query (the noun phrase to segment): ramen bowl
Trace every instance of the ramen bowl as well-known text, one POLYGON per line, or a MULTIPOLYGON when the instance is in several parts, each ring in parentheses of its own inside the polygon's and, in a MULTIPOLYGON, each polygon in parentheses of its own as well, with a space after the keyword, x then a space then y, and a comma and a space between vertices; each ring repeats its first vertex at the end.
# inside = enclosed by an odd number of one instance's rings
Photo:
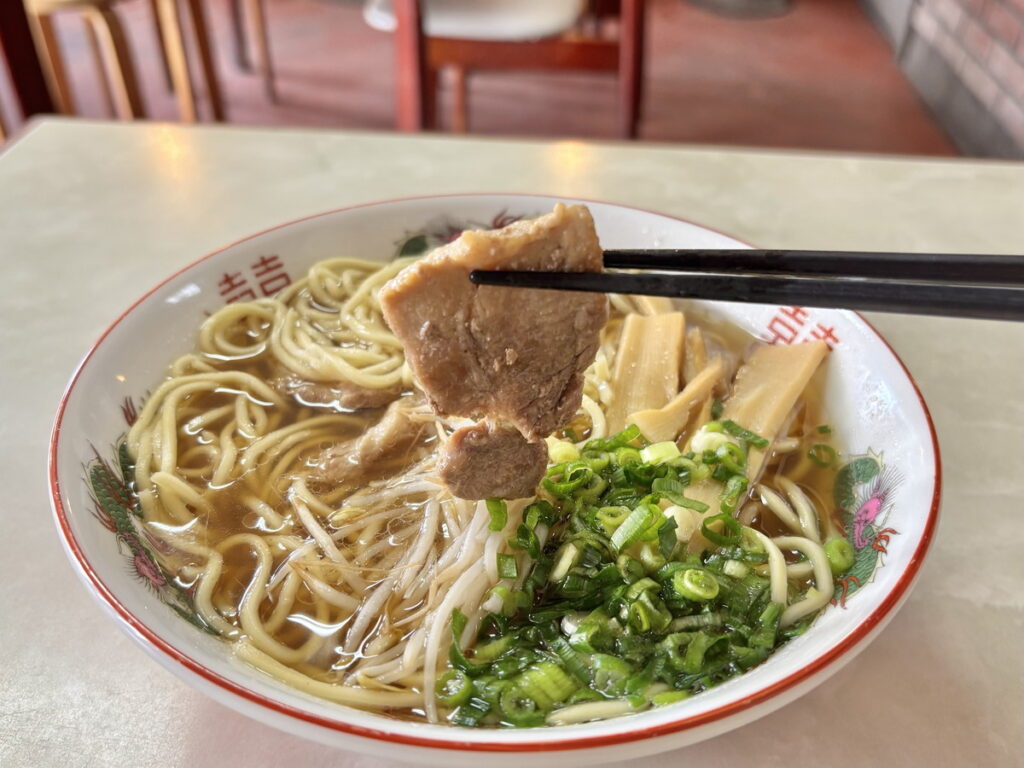
MULTIPOLYGON (((848 662, 880 632, 906 598, 916 578, 936 526, 940 492, 940 462, 934 429, 924 402, 908 371, 882 337, 860 316, 850 311, 693 301, 688 307, 778 345, 822 338, 833 348, 824 372, 823 395, 828 416, 842 442, 842 463, 833 504, 848 524, 857 556, 855 568, 836 584, 833 600, 806 633, 785 644, 761 665, 706 692, 674 704, 605 721, 548 728, 469 729, 396 719, 323 701, 294 689, 235 659, 231 644, 203 630, 195 617, 190 594, 166 574, 132 528, 103 509, 104 478, 119 470, 114 447, 174 358, 192 348, 198 325, 226 302, 271 295, 320 259, 342 256, 382 259, 419 253, 448 241, 465 228, 491 228, 551 210, 556 198, 517 195, 464 195, 390 201, 328 212, 268 229, 202 258, 172 276, 138 300, 96 342, 75 371, 59 406, 51 440, 49 474, 54 516, 64 548, 86 588, 130 637, 164 667, 216 700, 268 725, 340 748, 413 762, 452 765, 476 765, 484 753, 491 764, 516 764, 526 755, 543 763, 588 764, 640 756, 681 747, 739 727, 790 702, 826 680, 848 662), (872 498, 870 519, 860 512, 872 498)), ((617 205, 587 201, 605 248, 737 248, 745 245, 725 235, 671 217, 617 205)))

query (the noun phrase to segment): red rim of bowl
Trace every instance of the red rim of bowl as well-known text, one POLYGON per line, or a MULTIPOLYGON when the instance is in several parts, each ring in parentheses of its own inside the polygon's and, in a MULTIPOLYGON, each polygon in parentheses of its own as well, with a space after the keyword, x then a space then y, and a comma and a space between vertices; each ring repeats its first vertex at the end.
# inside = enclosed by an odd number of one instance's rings
MULTIPOLYGON (((581 749, 620 744, 673 733, 708 724, 766 702, 778 694, 815 676, 856 646, 896 607, 915 579, 934 535, 941 497, 942 473, 937 433, 927 405, 913 376, 887 340, 859 313, 854 313, 878 338, 899 365, 913 388, 929 429, 935 465, 933 492, 927 521, 917 547, 900 578, 879 606, 842 641, 795 672, 743 699, 694 716, 626 733, 572 738, 559 741, 540 741, 467 743, 463 741, 402 735, 330 719, 276 701, 226 678, 198 662, 163 639, 125 607, 95 572, 75 538, 61 499, 60 481, 57 475, 57 450, 67 401, 84 368, 106 338, 134 309, 165 284, 199 264, 241 243, 298 223, 345 211, 391 203, 439 198, 510 197, 555 197, 550 195, 519 193, 461 193, 446 195, 417 196, 378 201, 329 210, 273 226, 235 241, 194 261, 172 274, 148 291, 120 315, 93 344, 76 368, 60 400, 49 444, 48 477, 55 521, 69 556, 97 595, 136 636, 195 674, 229 693, 280 714, 320 727, 361 737, 420 747, 466 751, 497 752, 530 752, 581 749)), ((649 213, 689 224, 737 240, 734 236, 675 216, 637 207, 580 198, 570 198, 649 213)))

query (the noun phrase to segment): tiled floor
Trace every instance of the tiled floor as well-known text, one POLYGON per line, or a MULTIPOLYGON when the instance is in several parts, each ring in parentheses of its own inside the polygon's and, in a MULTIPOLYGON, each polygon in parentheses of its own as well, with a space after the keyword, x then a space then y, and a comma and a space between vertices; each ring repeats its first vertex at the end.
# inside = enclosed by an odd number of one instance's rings
MULTIPOLYGON (((775 19, 749 20, 719 17, 679 0, 650 0, 647 92, 640 136, 648 140, 776 147, 941 155, 955 154, 952 144, 933 121, 894 62, 892 51, 853 0, 794 0, 791 12, 775 19)), ((374 129, 393 127, 393 78, 391 38, 363 25, 359 0, 269 0, 274 56, 279 74, 280 104, 267 103, 256 76, 238 71, 231 54, 225 0, 209 0, 230 119, 236 123, 374 129)), ((470 129, 477 134, 609 137, 615 136, 615 89, 612 77, 578 74, 480 74, 470 81, 470 129)), ((128 0, 121 7, 142 72, 146 98, 153 118, 174 119, 176 107, 161 78, 146 3, 128 0)), ((82 115, 103 116, 104 104, 78 21, 69 17, 60 26, 82 115)))

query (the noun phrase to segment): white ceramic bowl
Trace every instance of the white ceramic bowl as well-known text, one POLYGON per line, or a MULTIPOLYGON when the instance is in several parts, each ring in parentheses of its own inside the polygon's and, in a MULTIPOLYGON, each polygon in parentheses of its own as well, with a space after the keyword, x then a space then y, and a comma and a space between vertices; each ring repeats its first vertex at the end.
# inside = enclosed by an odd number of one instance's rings
MULTIPOLYGON (((935 433, 923 399, 909 374, 889 345, 857 313, 840 311, 707 302, 704 308, 762 337, 784 343, 817 335, 827 337, 835 349, 827 361, 826 406, 850 456, 868 456, 843 501, 853 515, 881 477, 885 501, 879 516, 856 524, 861 561, 858 579, 838 586, 836 606, 829 607, 806 634, 791 641, 761 666, 710 691, 674 705, 608 721, 556 728, 517 730, 462 729, 395 720, 308 697, 234 660, 229 645, 187 623, 170 607, 177 600, 160 571, 95 511, 84 470, 98 456, 110 460, 110 448, 126 430, 126 418, 162 377, 171 359, 188 350, 204 314, 247 291, 259 296, 302 274, 316 260, 344 255, 384 259, 444 242, 463 228, 499 225, 511 218, 550 211, 554 198, 511 195, 466 195, 393 201, 329 212, 267 230, 213 253, 170 277, 129 308, 99 339, 74 373, 58 409, 51 442, 49 475, 55 519, 67 554, 86 587, 122 628, 162 665, 222 703, 275 727, 343 748, 422 763, 477 764, 485 752, 490 765, 519 763, 527 752, 532 760, 567 765, 607 761, 664 751, 713 736, 761 717, 820 684, 862 650, 893 615, 913 585, 936 525, 940 492, 940 465, 935 433)), ((604 247, 744 247, 732 238, 674 218, 620 206, 590 202, 604 247)))

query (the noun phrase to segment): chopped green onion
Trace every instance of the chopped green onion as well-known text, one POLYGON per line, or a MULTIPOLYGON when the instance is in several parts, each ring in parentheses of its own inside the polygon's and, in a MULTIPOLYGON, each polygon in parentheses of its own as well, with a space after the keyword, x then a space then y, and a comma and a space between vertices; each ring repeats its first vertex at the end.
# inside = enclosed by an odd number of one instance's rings
POLYGON ((614 532, 629 516, 631 512, 630 508, 625 506, 612 506, 610 507, 603 507, 597 510, 594 516, 607 535, 611 536, 614 532))
POLYGON ((689 474, 689 484, 694 485, 707 479, 711 474, 711 467, 703 463, 696 463, 693 459, 689 459, 684 457, 680 457, 670 462, 670 466, 678 466, 687 470, 689 474))
POLYGON ((748 486, 748 479, 743 475, 737 474, 732 476, 727 480, 720 496, 720 506, 724 513, 732 513, 736 508, 741 497, 746 493, 748 486))
POLYGON ((664 691, 656 694, 651 697, 651 704, 656 707, 663 706, 681 701, 689 698, 690 694, 686 691, 670 690, 672 691, 664 691))
POLYGON ((824 443, 818 443, 811 446, 807 454, 808 458, 819 468, 827 468, 831 466, 836 462, 837 456, 835 449, 824 443))
POLYGON ((631 627, 641 633, 652 632, 662 632, 668 627, 672 619, 671 614, 662 602, 649 591, 645 591, 635 600, 628 605, 628 622, 631 627))
POLYGON ((856 553, 852 545, 845 537, 834 537, 827 540, 824 545, 824 550, 834 577, 841 576, 853 566, 856 557, 856 553))
POLYGON ((591 668, 594 680, 593 687, 604 694, 612 696, 623 693, 626 680, 633 674, 633 668, 627 661, 612 655, 600 653, 595 653, 591 658, 591 668))
POLYGON ((603 701, 606 699, 601 694, 590 688, 581 688, 566 700, 566 705, 571 705, 588 702, 597 701, 603 701))
POLYGON ((483 673, 487 667, 471 663, 466 657, 460 646, 460 638, 467 622, 466 616, 456 608, 452 613, 451 620, 452 639, 449 651, 449 662, 454 669, 460 670, 471 676, 475 676, 483 673))
POLYGON ((575 495, 576 499, 588 502, 595 502, 608 487, 608 481, 604 479, 601 475, 595 473, 585 485, 578 489, 575 495))
POLYGON ((703 613, 692 615, 684 616, 674 619, 669 628, 674 632, 679 632, 707 627, 712 628, 717 628, 723 626, 724 622, 723 613, 719 612, 712 613, 703 613))
POLYGON ((535 531, 529 527, 526 523, 521 523, 516 530, 516 536, 508 541, 509 546, 515 549, 521 549, 526 551, 536 560, 540 555, 540 541, 535 531))
POLYGON ((725 432, 739 439, 743 440, 760 449, 766 449, 769 445, 769 440, 751 431, 744 428, 731 420, 726 420, 722 422, 722 426, 725 432))
POLYGON ((445 707, 454 708, 459 706, 466 702, 472 694, 474 688, 473 683, 463 671, 456 669, 449 669, 436 681, 435 690, 439 702, 445 707))
POLYGON ((740 543, 741 537, 741 524, 727 512, 725 512, 703 519, 701 527, 702 534, 710 541, 719 546, 734 546, 740 543), (716 523, 721 523, 723 530, 720 532, 710 527, 716 523))
POLYGON ((712 402, 711 413, 711 417, 716 420, 720 418, 724 409, 724 405, 722 401, 718 398, 714 398, 712 402))
MULTIPOLYGON (((540 708, 547 711, 566 699, 580 687, 579 683, 571 678, 563 669, 553 662, 545 661, 532 666, 521 674, 514 682, 512 689, 518 696, 529 698, 540 708)), ((502 709, 505 710, 505 696, 502 695, 502 709)))
POLYGON ((588 575, 576 571, 572 571, 567 574, 562 582, 559 586, 559 592, 568 597, 583 597, 591 591, 592 587, 592 582, 588 575))
POLYGON ((571 498, 573 492, 589 483, 594 476, 594 472, 585 461, 574 461, 566 464, 557 465, 549 470, 549 474, 556 476, 560 475, 561 479, 557 481, 547 477, 542 481, 544 488, 557 498, 571 498))
POLYGON ((608 467, 611 460, 611 456, 607 452, 590 450, 585 449, 581 455, 581 460, 586 462, 589 467, 596 473, 601 472, 608 467))
POLYGON ((611 543, 617 552, 621 552, 642 537, 652 523, 662 517, 660 508, 650 504, 641 504, 635 508, 625 520, 615 529, 610 538, 611 543))
MULTIPOLYGON (((545 474, 542 498, 526 506, 520 522, 502 499, 487 500, 492 530, 512 531, 493 565, 502 581, 490 590, 474 649, 461 651, 459 640, 469 641, 466 617, 454 611, 447 669, 439 671, 435 694, 454 725, 523 727, 545 724, 553 712, 567 705, 615 699, 637 709, 671 702, 716 685, 762 662, 775 647, 807 628, 811 615, 782 630, 779 626, 785 603, 770 603, 770 581, 758 572, 768 560, 761 534, 740 524, 733 515, 746 500, 750 451, 766 440, 730 421, 716 419, 702 427, 701 451, 681 454, 673 442, 648 442, 634 425, 612 437, 590 439, 581 450, 566 441, 549 440, 552 463, 545 474), (716 513, 699 523, 709 505, 686 497, 687 489, 712 478, 720 483, 716 513), (702 531, 711 548, 691 555, 679 539, 692 539, 696 529, 702 531)), ((843 568, 852 555, 848 540, 826 541, 831 569, 843 568)))
POLYGON ((639 464, 643 463, 643 459, 639 450, 630 446, 619 447, 615 452, 614 457, 615 462, 619 467, 631 464, 639 464))
POLYGON ((669 665, 675 669, 680 670, 683 664, 683 656, 685 649, 692 640, 694 636, 694 632, 673 632, 665 637, 658 645, 659 649, 665 654, 669 665))
POLYGON ((554 464, 560 464, 578 460, 580 457, 580 453, 576 446, 571 442, 560 440, 551 440, 548 445, 549 461, 554 464))
POLYGON ((503 690, 500 696, 499 703, 502 718, 516 727, 527 727, 538 726, 544 723, 545 713, 536 700, 525 693, 518 687, 514 685, 503 690))
POLYGON ((500 584, 491 589, 491 594, 497 595, 502 601, 501 615, 507 617, 513 616, 520 608, 525 608, 529 606, 531 602, 530 597, 521 589, 512 590, 500 584))
POLYGON ((542 636, 547 647, 557 655, 566 669, 579 683, 586 685, 592 681, 592 675, 583 658, 553 625, 549 625, 546 629, 542 630, 542 636))
POLYGON ((688 645, 681 664, 682 670, 689 674, 696 674, 700 672, 704 662, 704 658, 707 651, 723 636, 719 635, 709 635, 702 631, 696 633, 688 645))
POLYGON ((499 577, 505 579, 514 579, 518 577, 518 564, 515 556, 509 554, 499 553, 496 555, 497 561, 497 569, 499 577))
POLYGON ((674 503, 679 506, 701 513, 708 511, 709 505, 703 502, 685 497, 679 497, 674 503))
POLYGON ((763 661, 770 654, 770 649, 764 648, 752 648, 734 645, 729 645, 729 651, 730 655, 734 660, 737 666, 744 670, 750 669, 763 661))
POLYGON ((505 526, 507 522, 507 506, 505 501, 500 499, 486 499, 486 507, 490 517, 490 522, 488 527, 490 531, 501 531, 505 526))
MULTIPOLYGON (((470 699, 469 705, 476 699, 481 699, 489 704, 490 707, 497 707, 501 693, 512 685, 512 681, 504 678, 500 679, 491 675, 487 675, 473 679, 476 691, 476 695, 470 699)), ((509 674, 513 675, 517 674, 521 669, 526 667, 525 662, 509 674)))
POLYGON ((625 599, 629 600, 633 600, 639 597, 645 592, 651 590, 658 590, 658 583, 649 577, 645 577, 630 585, 624 594, 625 599))
POLYGON ((822 424, 817 427, 816 430, 819 434, 832 434, 832 428, 826 424, 822 424))
POLYGON ((695 499, 691 499, 683 495, 684 487, 681 482, 672 478, 666 477, 664 478, 656 478, 652 481, 651 488, 653 494, 669 500, 675 505, 694 510, 701 513, 707 511, 708 505, 695 499))
POLYGON ((691 568, 674 573, 672 579, 672 588, 680 597, 697 602, 705 602, 713 599, 719 594, 719 585, 714 576, 705 570, 691 568))
POLYGON ((583 653, 593 653, 610 648, 614 636, 620 632, 618 624, 603 609, 599 608, 594 611, 583 620, 569 638, 569 643, 574 649, 583 653))
POLYGON ((672 514, 666 513, 665 520, 658 529, 658 541, 661 564, 656 567, 652 567, 651 563, 656 562, 653 556, 650 561, 644 560, 644 565, 653 570, 656 570, 665 564, 665 561, 672 557, 678 541, 676 531, 678 524, 676 517, 672 514))
POLYGON ((652 464, 660 464, 681 455, 678 447, 675 442, 669 441, 654 443, 640 450, 640 456, 645 463, 652 464))
POLYGON ((512 646, 514 638, 510 635, 505 635, 493 641, 479 644, 474 648, 472 657, 474 662, 481 663, 485 663, 494 661, 512 646))
POLYGON ((768 605, 759 616, 756 629, 749 639, 749 647, 770 649, 774 647, 776 643, 780 620, 784 607, 782 603, 774 602, 768 605))
MULTIPOLYGON (((649 544, 645 543, 640 548, 640 561, 647 573, 654 573, 666 564, 666 558, 658 551, 649 544)), ((672 543, 675 544, 675 538, 673 533, 672 538, 672 543)))
POLYGON ((757 533, 755 530, 743 525, 741 532, 739 545, 744 552, 751 553, 763 553, 765 550, 764 545, 757 533))
POLYGON ((511 616, 514 612, 514 602, 513 591, 507 587, 499 584, 494 587, 490 590, 489 595, 497 596, 502 602, 501 614, 505 616, 511 616))
POLYGON ((523 516, 524 523, 532 530, 542 523, 550 525, 559 519, 559 514, 555 508, 547 501, 541 500, 532 503, 525 508, 523 516))
POLYGON ((588 441, 583 450, 613 451, 617 448, 631 444, 638 440, 643 441, 643 437, 638 426, 633 423, 617 434, 605 439, 596 439, 588 441))
POLYGON ((738 474, 742 474, 745 472, 747 461, 746 453, 742 447, 735 443, 729 442, 722 443, 715 451, 715 454, 723 466, 732 472, 738 474))
POLYGON ((631 584, 642 578, 645 573, 645 569, 642 563, 634 558, 626 554, 621 554, 616 561, 616 567, 621 577, 627 584, 631 584))
POLYGON ((458 708, 452 717, 451 722, 456 725, 464 727, 474 727, 478 726, 485 716, 490 713, 492 705, 487 701, 481 698, 471 697, 469 700, 458 708))
POLYGON ((561 581, 575 564, 580 551, 573 543, 567 543, 559 550, 554 559, 554 564, 548 577, 548 581, 555 582, 561 581))
POLYGON ((723 572, 724 574, 733 578, 742 578, 749 573, 749 567, 739 560, 730 559, 726 561, 723 567, 723 572))

